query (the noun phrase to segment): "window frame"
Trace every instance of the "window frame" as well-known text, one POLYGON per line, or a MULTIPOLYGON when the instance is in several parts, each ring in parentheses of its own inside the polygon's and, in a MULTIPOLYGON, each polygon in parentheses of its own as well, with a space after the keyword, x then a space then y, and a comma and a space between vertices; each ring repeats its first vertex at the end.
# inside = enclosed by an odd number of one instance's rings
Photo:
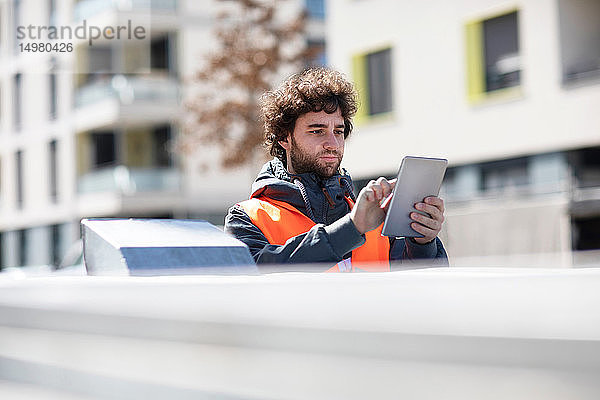
POLYGON ((522 96, 523 78, 523 68, 520 69, 521 72, 518 85, 488 91, 486 86, 486 69, 484 37, 484 22, 500 17, 516 13, 517 15, 517 38, 519 54, 522 55, 521 22, 521 10, 518 8, 510 8, 491 14, 487 14, 479 18, 467 21, 464 25, 464 35, 465 61, 466 65, 465 72, 466 74, 467 98, 470 104, 475 104, 494 99, 514 99, 522 96))
POLYGON ((352 58, 352 74, 355 87, 358 94, 359 102, 359 106, 354 120, 356 124, 379 121, 386 121, 392 118, 395 110, 394 91, 394 70, 393 66, 394 56, 394 47, 390 44, 370 49, 367 51, 355 54, 352 58), (371 114, 369 109, 370 99, 368 60, 369 55, 380 53, 385 51, 389 51, 390 73, 390 107, 389 111, 384 111, 377 113, 371 114))

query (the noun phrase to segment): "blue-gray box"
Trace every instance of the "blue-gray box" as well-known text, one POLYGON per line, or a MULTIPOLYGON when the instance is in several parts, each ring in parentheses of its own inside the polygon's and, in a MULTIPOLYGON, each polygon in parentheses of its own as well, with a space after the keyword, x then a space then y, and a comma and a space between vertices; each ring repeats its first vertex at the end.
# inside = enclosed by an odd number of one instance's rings
POLYGON ((186 274, 246 274, 257 273, 257 269, 246 245, 205 221, 195 220, 145 219, 85 219, 81 221, 83 234, 85 266, 89 275, 163 275, 186 274))

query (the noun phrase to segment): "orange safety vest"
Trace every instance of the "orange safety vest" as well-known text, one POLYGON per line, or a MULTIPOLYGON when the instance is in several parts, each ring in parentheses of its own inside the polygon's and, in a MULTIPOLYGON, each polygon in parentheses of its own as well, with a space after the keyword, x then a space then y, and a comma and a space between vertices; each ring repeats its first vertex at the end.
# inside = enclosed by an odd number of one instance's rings
MULTIPOLYGON (((265 197, 254 198, 238 203, 250 218, 253 224, 259 228, 271 244, 282 245, 290 238, 306 232, 317 224, 297 209, 286 202, 275 200, 265 197)), ((365 234, 366 242, 352 251, 351 264, 351 271, 390 271, 389 256, 390 247, 388 238, 381 235, 383 223, 376 229, 365 234)), ((325 272, 338 272, 347 271, 346 262, 342 261, 325 272)), ((352 209, 354 203, 351 199, 345 198, 352 209)))

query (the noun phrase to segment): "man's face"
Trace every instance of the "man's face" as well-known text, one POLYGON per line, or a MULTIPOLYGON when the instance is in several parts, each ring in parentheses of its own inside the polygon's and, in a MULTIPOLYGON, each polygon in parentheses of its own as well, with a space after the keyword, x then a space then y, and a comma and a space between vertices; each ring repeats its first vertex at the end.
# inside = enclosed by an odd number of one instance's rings
POLYGON ((286 151, 288 171, 293 174, 312 172, 322 177, 332 177, 338 170, 344 154, 344 122, 340 109, 330 115, 324 111, 306 113, 297 118, 293 132, 286 140, 279 142, 286 151))

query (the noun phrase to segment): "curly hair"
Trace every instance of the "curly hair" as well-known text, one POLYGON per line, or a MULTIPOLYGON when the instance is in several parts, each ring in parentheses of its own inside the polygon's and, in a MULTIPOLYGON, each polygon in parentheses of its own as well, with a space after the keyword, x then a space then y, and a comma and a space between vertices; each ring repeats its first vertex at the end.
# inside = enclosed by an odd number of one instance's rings
POLYGON ((286 151, 278 142, 285 139, 293 132, 297 118, 305 113, 325 111, 330 114, 335 112, 339 109, 344 120, 344 137, 347 138, 353 129, 352 120, 357 110, 357 95, 353 85, 338 71, 323 67, 305 69, 302 73, 290 76, 275 90, 267 92, 261 97, 261 113, 264 123, 265 147, 269 148, 271 156, 277 157, 285 163, 286 159, 286 151))

